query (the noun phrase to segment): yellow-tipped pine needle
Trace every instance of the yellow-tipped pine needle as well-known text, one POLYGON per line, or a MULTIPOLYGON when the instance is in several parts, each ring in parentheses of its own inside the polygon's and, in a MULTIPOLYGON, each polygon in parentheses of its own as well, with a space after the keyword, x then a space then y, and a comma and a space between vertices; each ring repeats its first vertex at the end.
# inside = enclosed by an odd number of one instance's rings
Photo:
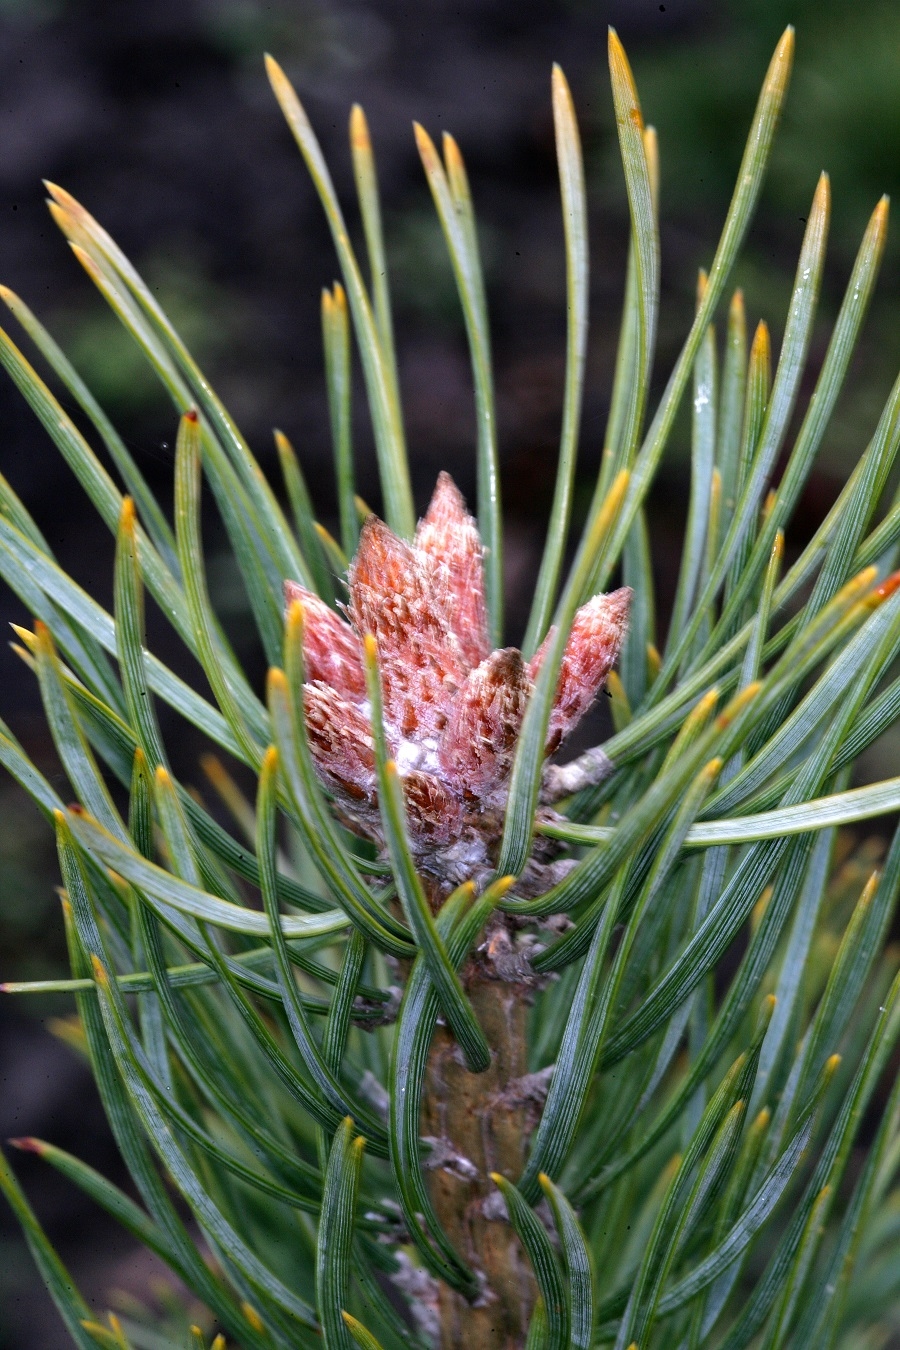
POLYGON ((610 671, 607 677, 607 687, 611 698, 610 705, 614 728, 618 733, 632 720, 632 712, 625 687, 620 677, 616 671, 610 671))
POLYGON ((375 514, 373 510, 362 497, 357 494, 354 497, 354 504, 361 524, 375 514))
POLYGON ((241 1309, 247 1321, 254 1330, 260 1333, 265 1332, 265 1325, 259 1313, 254 1306, 247 1301, 241 1301, 241 1309))
POLYGON ((753 907, 750 920, 751 933, 755 934, 765 914, 775 889, 771 886, 767 886, 763 891, 753 907))
POLYGON ((319 522, 315 522, 314 528, 324 548, 329 564, 336 575, 342 576, 346 574, 349 566, 349 560, 332 534, 319 522))
POLYGON ((255 841, 256 825, 256 812, 252 803, 243 792, 217 755, 207 753, 200 755, 200 766, 214 790, 240 827, 247 839, 251 842, 255 841))

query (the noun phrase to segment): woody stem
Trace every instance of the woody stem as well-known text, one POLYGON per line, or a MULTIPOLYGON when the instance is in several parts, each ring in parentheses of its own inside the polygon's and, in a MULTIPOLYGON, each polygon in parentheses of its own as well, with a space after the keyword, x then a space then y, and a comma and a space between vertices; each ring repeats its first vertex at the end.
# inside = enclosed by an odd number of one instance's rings
POLYGON ((436 1156, 445 1160, 430 1173, 430 1188, 437 1215, 455 1246, 484 1281, 482 1295, 473 1306, 446 1285, 441 1285, 439 1299, 441 1350, 518 1350, 524 1345, 536 1289, 530 1267, 509 1224, 489 1173, 498 1172, 516 1181, 524 1165, 528 1126, 528 1107, 508 1087, 527 1073, 526 1046, 527 986, 503 980, 489 962, 472 959, 463 970, 463 981, 492 1051, 491 1065, 483 1074, 470 1074, 454 1039, 445 1026, 438 1026, 431 1048, 422 1113, 422 1134, 437 1139, 436 1156))

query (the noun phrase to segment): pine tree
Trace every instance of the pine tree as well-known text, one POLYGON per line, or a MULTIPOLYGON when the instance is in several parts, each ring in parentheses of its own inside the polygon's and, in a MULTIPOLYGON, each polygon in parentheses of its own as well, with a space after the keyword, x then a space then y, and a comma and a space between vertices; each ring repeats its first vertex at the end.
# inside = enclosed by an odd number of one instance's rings
POLYGON ((874 208, 811 396, 796 420, 826 250, 831 192, 823 174, 814 193, 774 377, 764 323, 748 343, 743 294, 730 298, 721 353, 713 325, 757 201, 789 77, 794 33, 786 31, 765 78, 730 208, 683 347, 652 416, 648 401, 658 313, 657 150, 618 37, 610 34, 610 73, 632 225, 623 318, 600 473, 580 538, 570 540, 587 330, 588 264, 584 176, 573 99, 558 67, 551 81, 567 258, 567 371, 558 467, 546 544, 522 648, 503 647, 502 518, 488 320, 471 194, 458 145, 415 135, 454 270, 470 346, 477 422, 477 520, 445 473, 417 526, 406 454, 373 152, 363 111, 353 108, 349 133, 370 281, 356 255, 314 132, 283 71, 269 59, 269 78, 326 212, 344 281, 324 293, 322 315, 340 523, 339 542, 317 522, 295 450, 275 435, 290 512, 141 278, 102 227, 63 189, 50 185, 51 211, 78 259, 157 371, 179 414, 173 522, 155 500, 130 452, 41 322, 7 289, 1 297, 91 428, 97 451, 9 337, 0 332, 0 358, 116 539, 112 615, 61 569, 14 487, 0 479, 0 575, 35 617, 16 649, 34 674, 75 805, 68 805, 0 723, 0 759, 56 829, 72 978, 4 989, 71 993, 101 1098, 139 1201, 48 1141, 21 1139, 156 1253, 207 1311, 202 1328, 97 1314, 76 1289, 2 1156, 0 1182, 76 1346, 372 1347, 513 1350, 885 1346, 896 1329, 899 1091, 886 1075, 900 1035, 900 956, 886 942, 900 889, 900 832, 878 870, 838 829, 900 808, 900 777, 851 789, 853 765, 900 711, 899 497, 887 493, 900 442, 900 380, 840 496, 807 546, 786 566, 784 537, 846 375, 879 267, 888 219, 886 199, 874 208), (692 391, 691 487, 668 640, 658 650, 647 500, 684 397, 692 391), (199 519, 205 483, 224 522, 269 667, 264 698, 242 669, 210 602, 199 519), (160 700, 210 740, 206 777, 235 818, 231 828, 172 769, 154 707, 160 700), (351 331, 359 354, 380 469, 383 521, 356 498, 351 440, 351 331), (146 649, 145 588, 202 669, 209 688, 192 687, 146 649), (606 743, 562 764, 556 752, 606 683, 616 731, 606 743), (256 781, 256 804, 245 799, 222 754, 256 781))

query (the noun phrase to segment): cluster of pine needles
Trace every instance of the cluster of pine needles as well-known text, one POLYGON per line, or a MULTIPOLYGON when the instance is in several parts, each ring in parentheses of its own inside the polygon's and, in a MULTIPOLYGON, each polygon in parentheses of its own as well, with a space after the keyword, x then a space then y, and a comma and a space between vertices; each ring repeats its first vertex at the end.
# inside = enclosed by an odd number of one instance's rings
MULTIPOLYGON (((622 325, 601 468, 587 518, 567 569, 587 334, 588 260, 584 171, 572 99, 561 70, 552 76, 567 269, 567 363, 559 458, 546 544, 524 648, 533 652, 553 622, 560 635, 529 703, 516 752, 495 881, 461 887, 430 917, 395 795, 388 848, 380 857, 340 824, 314 771, 301 715, 302 635, 284 621, 282 583, 292 577, 334 605, 360 530, 351 435, 353 333, 377 452, 385 521, 402 538, 415 529, 372 147, 363 111, 353 110, 350 139, 368 282, 310 123, 283 71, 270 60, 269 78, 325 210, 344 280, 324 295, 322 317, 340 524, 333 534, 318 524, 295 450, 277 435, 284 490, 276 490, 141 277, 98 223, 64 190, 50 186, 51 210, 78 259, 158 374, 180 417, 172 522, 155 499, 129 449, 40 320, 8 289, 1 293, 64 400, 1 331, 0 360, 116 540, 112 614, 65 573, 14 487, 0 479, 0 575, 36 620, 16 648, 36 677, 72 806, 0 722, 0 759, 57 833, 72 978, 5 990, 69 993, 77 1006, 81 1041, 137 1199, 48 1141, 20 1139, 164 1261, 202 1311, 203 1327, 150 1326, 133 1309, 105 1318, 87 1306, 2 1157, 0 1181, 73 1342, 80 1347, 409 1347, 428 1346, 429 1318, 401 1292, 426 1276, 471 1293, 473 1272, 442 1230, 429 1194, 420 1112, 429 1042, 440 1014, 465 1026, 471 1012, 456 973, 497 905, 542 936, 532 965, 543 978, 529 1015, 529 1067, 548 1087, 522 1176, 496 1179, 539 1291, 527 1343, 534 1350, 667 1347, 882 1347, 898 1332, 900 1091, 887 1077, 900 1037, 900 957, 887 942, 900 889, 900 833, 879 858, 844 827, 900 809, 900 778, 851 788, 854 763, 898 717, 900 495, 888 492, 900 444, 900 380, 831 509, 799 556, 786 560, 783 541, 848 371, 883 253, 888 204, 874 207, 809 400, 799 409, 825 256, 831 198, 827 176, 815 186, 777 362, 764 323, 748 338, 742 295, 725 292, 759 195, 793 59, 789 29, 765 78, 720 241, 699 287, 695 318, 657 405, 648 407, 659 303, 656 136, 643 122, 627 58, 613 33, 609 64, 632 228, 622 325), (615 732, 603 748, 615 770, 538 827, 568 848, 577 865, 544 897, 517 899, 514 884, 532 850, 546 727, 563 642, 577 606, 618 580, 634 589, 631 625, 611 692, 615 732), (690 499, 668 641, 658 644, 646 504, 684 397, 692 398, 690 499), (265 702, 241 668, 209 598, 199 520, 202 483, 213 493, 272 675, 265 702), (210 741, 209 781, 234 824, 173 774, 154 707, 161 702, 210 741), (209 688, 187 684, 144 645, 145 589, 204 672, 209 688), (246 800, 218 751, 258 782, 257 802, 246 800)), ((416 130, 418 146, 451 259, 470 345, 477 425, 478 524, 485 543, 490 631, 502 643, 502 516, 488 318, 471 194, 457 143, 416 130)))

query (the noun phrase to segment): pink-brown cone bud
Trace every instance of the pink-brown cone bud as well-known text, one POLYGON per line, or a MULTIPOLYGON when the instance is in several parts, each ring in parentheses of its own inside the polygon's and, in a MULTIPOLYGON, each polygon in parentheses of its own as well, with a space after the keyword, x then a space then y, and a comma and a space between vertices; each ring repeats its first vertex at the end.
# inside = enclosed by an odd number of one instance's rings
MULTIPOLYGON (((388 747, 401 776, 411 842, 423 865, 438 869, 441 852, 462 870, 486 863, 499 830, 509 775, 525 710, 550 637, 527 665, 513 647, 489 653, 483 580, 483 550, 476 526, 450 476, 442 474, 413 544, 405 543, 375 516, 366 521, 349 574, 348 623, 299 583, 285 582, 286 603, 299 600, 304 607, 305 711, 310 747, 318 773, 334 795, 337 807, 371 837, 381 839, 373 738, 362 661, 361 634, 372 633, 377 643, 388 747)), ((549 724, 547 754, 552 753, 592 704, 616 659, 627 629, 631 590, 625 588, 593 598, 577 612, 565 650, 549 724)))
POLYGON ((503 782, 510 770, 527 700, 533 687, 518 649, 509 648, 495 651, 471 672, 454 705, 440 748, 440 762, 443 773, 463 797, 478 799, 486 796, 503 782))
POLYGON ((419 735, 437 736, 444 727, 449 703, 464 680, 465 668, 460 646, 450 628, 434 584, 435 567, 432 560, 396 537, 383 523, 372 516, 363 527, 358 551, 350 569, 350 618, 359 633, 372 632, 378 642, 386 716, 403 739, 414 739, 419 735))
POLYGON ((440 593, 448 627, 456 637, 468 669, 478 665, 489 653, 483 570, 483 550, 476 522, 466 509, 463 498, 449 474, 441 472, 426 515, 420 522, 415 537, 415 547, 437 563, 435 584, 440 593))
POLYGON ((344 699, 334 690, 321 683, 304 685, 304 707, 310 748, 317 767, 329 786, 354 803, 375 807, 377 803, 374 746, 370 719, 359 706, 344 699))
POLYGON ((360 641, 353 629, 316 595, 298 583, 290 580, 283 583, 286 607, 295 601, 301 602, 305 615, 303 645, 306 679, 310 682, 320 681, 328 685, 348 699, 358 701, 364 699, 366 693, 360 641))
MULTIPOLYGON (((609 672, 615 663, 627 630, 632 591, 627 586, 610 593, 597 595, 577 611, 565 649, 548 730, 547 754, 552 754, 587 711, 599 693, 609 672)), ((552 634, 552 630, 529 664, 529 673, 532 679, 536 678, 552 634)))

